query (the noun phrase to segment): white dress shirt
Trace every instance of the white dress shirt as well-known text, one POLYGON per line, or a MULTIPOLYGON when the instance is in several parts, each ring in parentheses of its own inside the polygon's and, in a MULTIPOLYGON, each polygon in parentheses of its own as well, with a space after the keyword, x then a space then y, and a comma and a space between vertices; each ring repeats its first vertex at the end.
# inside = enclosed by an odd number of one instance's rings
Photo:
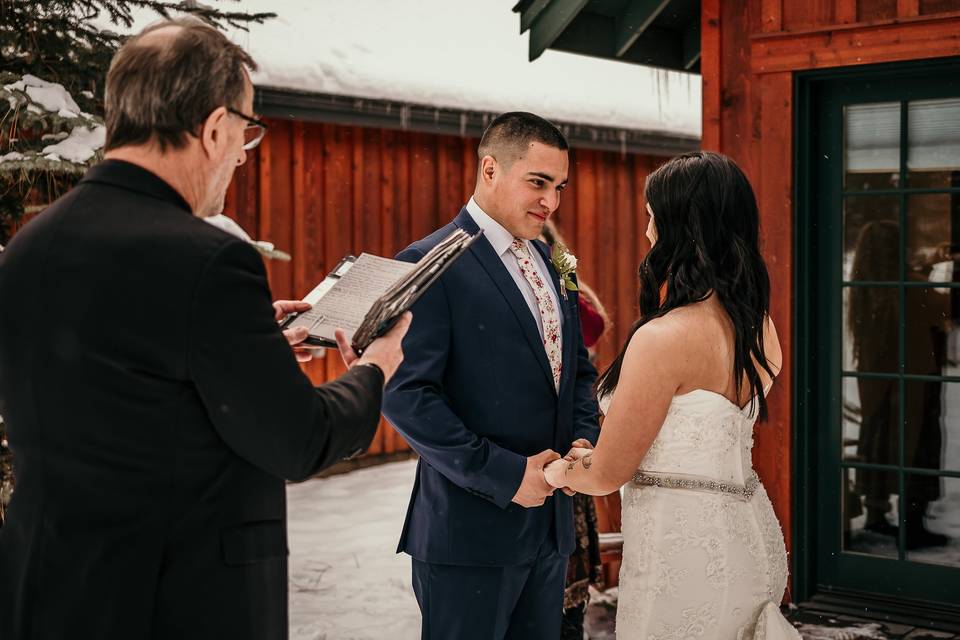
MULTIPOLYGON (((499 223, 488 215, 471 196, 466 206, 467 211, 476 223, 484 232, 484 237, 500 258, 522 294, 535 320, 542 340, 544 334, 543 323, 535 296, 531 287, 522 273, 516 258, 509 248, 515 239, 513 235, 499 223)), ((552 284, 552 278, 546 264, 538 250, 528 240, 523 240, 533 260, 535 270, 540 274, 553 301, 561 328, 564 320, 556 290, 552 284)))

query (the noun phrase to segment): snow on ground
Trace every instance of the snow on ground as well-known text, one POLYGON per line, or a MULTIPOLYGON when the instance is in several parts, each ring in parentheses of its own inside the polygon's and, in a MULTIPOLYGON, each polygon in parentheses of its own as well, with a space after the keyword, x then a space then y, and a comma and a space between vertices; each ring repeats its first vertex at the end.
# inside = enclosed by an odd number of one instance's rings
POLYGON ((417 640, 420 635, 420 615, 410 582, 410 557, 395 552, 414 479, 416 461, 406 461, 357 470, 350 473, 288 486, 287 497, 290 556, 290 640, 417 640))
MULTIPOLYGON (((511 11, 516 0, 421 0, 413 3, 388 0, 286 0, 244 0, 240 2, 211 2, 212 6, 231 11, 275 11, 279 16, 261 25, 250 25, 249 31, 231 30, 230 37, 250 52, 261 68, 252 76, 257 85, 364 98, 374 98, 441 107, 494 112, 529 110, 559 121, 620 128, 664 131, 699 136, 701 131, 701 86, 700 75, 663 71, 637 65, 548 50, 535 62, 528 62, 528 34, 519 34, 520 15, 511 11)), ((134 12, 136 31, 158 19, 154 12, 134 12)), ((104 28, 122 30, 101 16, 97 23, 104 28)))
MULTIPOLYGON (((395 552, 415 473, 416 461, 405 461, 354 471, 348 474, 288 486, 287 496, 290 555, 290 640, 415 640, 419 639, 420 615, 410 584, 410 557, 395 552)), ((816 622, 808 615, 795 623, 806 640, 881 640, 887 637, 879 624, 828 619, 816 622)), ((591 590, 591 606, 588 615, 588 629, 595 640, 612 640, 615 636, 613 628, 618 592, 615 588, 602 593, 591 590)), ((926 561, 944 561, 943 555, 926 561)), ((941 530, 946 523, 930 529, 941 530)), ((799 613, 794 607, 791 619, 799 613)))

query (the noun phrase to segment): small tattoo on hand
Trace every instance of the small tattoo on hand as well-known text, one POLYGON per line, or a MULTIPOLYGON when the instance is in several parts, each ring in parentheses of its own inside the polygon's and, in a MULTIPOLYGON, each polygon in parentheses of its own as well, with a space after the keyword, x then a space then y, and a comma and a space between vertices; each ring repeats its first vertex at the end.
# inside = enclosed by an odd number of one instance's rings
POLYGON ((592 454, 588 454, 581 458, 583 464, 584 470, 589 470, 592 465, 592 454))

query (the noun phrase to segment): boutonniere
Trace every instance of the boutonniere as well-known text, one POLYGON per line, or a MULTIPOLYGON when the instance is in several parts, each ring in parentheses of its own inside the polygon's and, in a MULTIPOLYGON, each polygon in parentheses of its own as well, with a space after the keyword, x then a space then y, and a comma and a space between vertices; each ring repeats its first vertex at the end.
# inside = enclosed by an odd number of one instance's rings
POLYGON ((551 258, 551 263, 558 273, 562 284, 561 291, 564 299, 567 300, 567 291, 578 291, 578 287, 571 277, 575 272, 577 265, 577 257, 567 250, 566 246, 561 243, 556 243, 552 249, 551 258))

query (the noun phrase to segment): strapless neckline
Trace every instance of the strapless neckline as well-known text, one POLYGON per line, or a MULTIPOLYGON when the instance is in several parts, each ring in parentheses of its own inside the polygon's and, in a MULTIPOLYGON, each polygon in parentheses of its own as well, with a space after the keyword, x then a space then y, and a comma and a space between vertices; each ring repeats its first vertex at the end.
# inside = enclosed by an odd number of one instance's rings
POLYGON ((720 399, 725 404, 743 414, 753 403, 757 396, 753 396, 743 407, 739 406, 721 393, 702 388, 698 388, 682 394, 675 395, 674 400, 681 400, 698 393, 703 394, 720 399))

